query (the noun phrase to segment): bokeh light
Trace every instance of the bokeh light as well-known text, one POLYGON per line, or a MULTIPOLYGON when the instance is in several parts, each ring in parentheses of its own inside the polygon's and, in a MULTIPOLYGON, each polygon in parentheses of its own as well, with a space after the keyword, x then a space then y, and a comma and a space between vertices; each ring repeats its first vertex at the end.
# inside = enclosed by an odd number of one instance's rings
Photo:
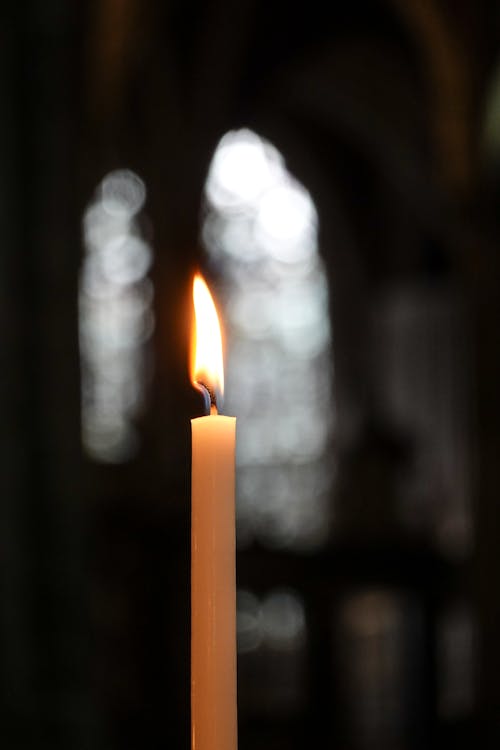
POLYGON ((318 216, 309 192, 287 171, 284 158, 277 149, 247 128, 224 135, 214 154, 206 185, 206 209, 201 236, 221 284, 220 297, 223 304, 227 338, 226 412, 238 416, 238 542, 241 547, 255 539, 269 546, 308 549, 321 545, 328 536, 331 505, 329 494, 334 467, 330 453, 333 422, 331 350, 328 286, 318 248, 318 216))
POLYGON ((134 420, 143 405, 149 373, 150 355, 147 344, 154 327, 152 308, 153 288, 147 276, 152 260, 152 249, 142 235, 137 217, 145 201, 146 191, 143 181, 130 170, 117 170, 104 177, 84 215, 83 228, 85 253, 80 275, 79 304, 79 319, 82 377, 82 435, 84 448, 91 458, 105 462, 119 462, 127 460, 138 446, 134 420))

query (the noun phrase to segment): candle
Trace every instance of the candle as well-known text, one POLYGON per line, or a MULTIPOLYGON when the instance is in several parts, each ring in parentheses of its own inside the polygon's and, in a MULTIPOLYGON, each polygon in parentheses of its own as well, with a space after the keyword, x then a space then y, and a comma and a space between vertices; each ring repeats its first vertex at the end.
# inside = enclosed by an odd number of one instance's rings
POLYGON ((191 580, 191 712, 192 750, 237 750, 235 560, 235 509, 234 492, 235 418, 217 415, 217 406, 223 391, 222 341, 215 306, 205 282, 198 274, 194 279, 193 294, 195 313, 195 330, 191 376, 193 384, 204 394, 208 415, 192 420, 192 461, 191 580))

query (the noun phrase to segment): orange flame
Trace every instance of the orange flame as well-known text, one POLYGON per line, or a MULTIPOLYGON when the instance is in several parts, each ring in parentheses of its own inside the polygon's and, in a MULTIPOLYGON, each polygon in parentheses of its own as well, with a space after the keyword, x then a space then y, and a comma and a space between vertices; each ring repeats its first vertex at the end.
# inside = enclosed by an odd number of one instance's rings
POLYGON ((202 385, 213 393, 222 396, 224 391, 224 381, 222 339, 220 325, 216 308, 211 294, 206 283, 200 274, 196 274, 193 281, 193 297, 195 317, 195 324, 193 328, 191 366, 191 381, 196 388, 202 385))

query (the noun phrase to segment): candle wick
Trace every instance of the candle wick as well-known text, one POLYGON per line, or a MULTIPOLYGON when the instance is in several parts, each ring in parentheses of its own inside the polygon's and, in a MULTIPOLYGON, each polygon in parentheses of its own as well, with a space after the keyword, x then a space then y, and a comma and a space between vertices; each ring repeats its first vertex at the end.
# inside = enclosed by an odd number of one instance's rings
POLYGON ((195 385, 202 394, 204 398, 205 412, 206 410, 207 415, 217 415, 218 413, 215 390, 200 381, 196 381, 195 385))

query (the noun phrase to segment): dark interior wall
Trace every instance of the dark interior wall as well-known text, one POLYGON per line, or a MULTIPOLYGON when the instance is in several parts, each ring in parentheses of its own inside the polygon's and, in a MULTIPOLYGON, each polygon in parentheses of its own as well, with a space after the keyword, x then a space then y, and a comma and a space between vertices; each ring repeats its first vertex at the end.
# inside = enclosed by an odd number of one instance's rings
POLYGON ((79 207, 73 190, 77 168, 74 84, 79 80, 74 19, 62 6, 43 7, 30 4, 24 12, 11 10, 2 23, 2 277, 2 506, 2 740, 9 747, 85 745, 91 712, 85 663, 87 605, 83 572, 83 540, 86 522, 82 504, 79 373, 77 329, 77 274, 79 263, 79 207))
POLYGON ((343 711, 350 697, 340 675, 350 674, 329 621, 346 592, 387 586, 418 602, 418 614, 409 615, 410 631, 420 628, 421 665, 404 676, 409 716, 393 747, 497 746, 500 733, 497 572, 499 565, 498 466, 497 223, 498 155, 482 141, 490 87, 498 54, 498 14, 492 3, 358 2, 339 6, 245 3, 115 3, 109 0, 72 7, 62 2, 29 2, 22 10, 6 9, 0 39, 2 250, 0 254, 1 556, 2 563, 1 650, 2 739, 7 748, 187 747, 189 736, 189 419, 200 407, 186 377, 188 284, 194 265, 204 261, 198 234, 203 185, 216 142, 229 128, 250 127, 280 148, 292 173, 311 191, 320 217, 320 248, 330 282, 335 374, 337 480, 331 494, 338 522, 326 547, 308 559, 255 547, 237 554, 240 584, 264 591, 270 582, 298 587, 309 606, 312 636, 304 712, 297 718, 254 714, 244 700, 240 706, 240 747, 302 747, 311 739, 358 747, 379 747, 356 736, 343 711), (81 218, 97 184, 108 171, 125 166, 139 173, 148 187, 147 212, 155 255, 155 369, 148 406, 138 422, 142 447, 132 461, 104 467, 82 454, 80 443, 80 375, 77 308, 78 272, 82 259, 81 218), (455 597, 468 602, 478 623, 477 688, 473 711, 450 721, 438 715, 435 625, 444 604, 455 597), (448 484, 424 498, 419 522, 408 530, 397 518, 402 473, 426 486, 429 451, 447 456, 450 441, 457 446, 457 471, 448 484), (391 383, 419 383, 405 397, 416 402, 405 432, 400 429, 391 383), (462 495, 467 484, 467 529, 446 526, 446 503, 462 495))

